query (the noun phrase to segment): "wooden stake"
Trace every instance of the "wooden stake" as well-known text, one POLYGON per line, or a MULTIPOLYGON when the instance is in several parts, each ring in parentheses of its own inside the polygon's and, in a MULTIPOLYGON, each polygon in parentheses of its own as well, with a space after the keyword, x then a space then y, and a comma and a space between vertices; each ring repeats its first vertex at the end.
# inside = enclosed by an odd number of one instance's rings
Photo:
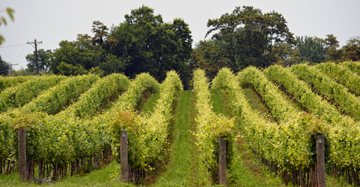
POLYGON ((226 185, 227 180, 226 177, 226 140, 224 140, 224 136, 219 135, 219 184, 222 185, 226 185))
POLYGON ((38 163, 39 177, 40 180, 44 179, 43 178, 43 163, 41 159, 38 163))
POLYGON ((57 169, 57 164, 53 163, 53 175, 52 180, 55 181, 57 180, 57 175, 58 177, 57 171, 58 167, 57 169))
POLYGON ((33 181, 34 177, 34 163, 33 158, 31 158, 28 163, 28 177, 27 175, 28 181, 33 181))
POLYGON ((128 132, 126 131, 121 131, 120 145, 120 149, 121 167, 121 181, 127 183, 129 178, 129 172, 128 155, 128 132))
POLYGON ((316 148, 317 166, 317 177, 318 187, 325 187, 325 142, 324 135, 317 135, 316 138, 316 148))
POLYGON ((26 182, 27 180, 27 167, 26 162, 27 164, 26 157, 26 128, 19 128, 18 131, 18 145, 19 163, 19 177, 20 181, 26 182))

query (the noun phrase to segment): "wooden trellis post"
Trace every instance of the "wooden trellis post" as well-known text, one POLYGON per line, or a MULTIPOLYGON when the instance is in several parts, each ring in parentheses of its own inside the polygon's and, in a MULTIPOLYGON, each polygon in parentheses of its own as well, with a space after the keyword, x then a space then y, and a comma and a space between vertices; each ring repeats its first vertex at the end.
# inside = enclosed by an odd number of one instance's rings
POLYGON ((18 146, 19 164, 19 177, 20 181, 26 182, 27 180, 27 173, 26 156, 26 128, 19 128, 18 131, 18 146))
POLYGON ((320 187, 325 187, 325 142, 324 135, 317 135, 316 138, 316 153, 317 163, 316 167, 317 179, 317 186, 320 187))
POLYGON ((127 183, 129 178, 129 172, 128 155, 128 132, 126 131, 121 131, 120 146, 120 150, 121 168, 121 181, 127 183))
POLYGON ((226 140, 224 140, 225 137, 221 135, 219 135, 219 184, 222 185, 226 185, 227 180, 226 175, 226 140))

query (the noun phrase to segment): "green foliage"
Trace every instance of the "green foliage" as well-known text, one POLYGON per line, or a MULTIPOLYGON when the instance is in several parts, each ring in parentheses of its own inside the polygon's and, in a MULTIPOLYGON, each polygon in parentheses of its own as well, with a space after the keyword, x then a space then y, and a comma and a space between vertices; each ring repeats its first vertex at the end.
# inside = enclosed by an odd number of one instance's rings
POLYGON ((296 46, 300 53, 300 62, 304 62, 319 63, 323 62, 326 59, 328 48, 325 40, 316 37, 312 38, 314 37, 304 36, 306 37, 300 36, 302 37, 296 37, 296 42, 297 40, 296 46))
POLYGON ((101 46, 105 42, 105 38, 106 38, 108 34, 108 30, 107 26, 105 26, 102 22, 98 21, 93 21, 93 26, 92 32, 96 35, 91 39, 91 43, 95 46, 101 46))
POLYGON ((174 126, 171 137, 174 137, 173 143, 169 151, 171 155, 170 159, 171 161, 167 167, 167 172, 157 180, 156 186, 192 186, 198 181, 196 178, 201 176, 192 176, 191 170, 193 169, 192 167, 196 161, 194 159, 191 154, 192 150, 191 148, 196 146, 193 143, 194 138, 191 133, 188 132, 193 128, 193 123, 192 125, 194 115, 190 115, 194 112, 193 110, 194 94, 189 90, 183 92, 180 97, 177 104, 176 109, 176 114, 175 119, 174 126))
MULTIPOLYGON (((39 72, 48 72, 49 70, 49 66, 47 63, 47 62, 50 57, 52 53, 51 50, 46 50, 46 51, 43 49, 39 49, 38 52, 38 58, 39 72)), ((29 54, 26 56, 26 60, 30 63, 27 64, 27 68, 26 70, 30 72, 36 72, 36 55, 34 50, 34 54, 29 54)))
MULTIPOLYGON (((138 112, 139 113, 142 115, 149 113, 150 115, 153 112, 158 99, 159 99, 160 95, 160 92, 157 92, 153 94, 148 97, 148 99, 146 99, 146 101, 141 107, 138 112)), ((144 99, 145 101, 145 98, 144 99)))
POLYGON ((84 92, 90 88, 93 83, 99 80, 98 76, 90 74, 91 75, 86 75, 74 77, 69 78, 63 81, 58 85, 54 87, 43 93, 26 105, 19 110, 29 112, 41 112, 49 114, 55 114, 59 112, 62 108, 68 104, 74 99, 80 96, 84 92))
POLYGON ((86 34, 78 34, 77 41, 60 41, 60 49, 56 49, 47 62, 50 66, 50 70, 55 74, 68 75, 80 75, 93 72, 92 68, 98 68, 104 72, 97 70, 95 74, 102 75, 100 74, 108 75, 112 73, 122 73, 131 78, 143 72, 148 72, 160 82, 165 79, 167 71, 176 70, 180 75, 183 84, 188 90, 191 76, 187 61, 190 57, 192 50, 192 41, 191 32, 186 22, 182 19, 176 18, 170 23, 164 23, 161 15, 154 15, 154 9, 144 6, 132 10, 130 14, 125 15, 125 21, 117 26, 114 26, 110 29, 98 20, 93 22, 92 31, 95 36, 90 36, 86 34))
MULTIPOLYGON (((0 117, 0 133, 3 139, 0 139, 1 147, 2 151, 8 155, 0 156, 1 161, 16 159, 17 157, 17 133, 16 129, 20 126, 26 127, 28 131, 27 142, 27 154, 36 161, 40 159, 47 162, 51 162, 70 161, 74 151, 69 138, 70 132, 67 130, 61 129, 67 127, 60 124, 68 123, 73 124, 74 122, 70 116, 60 120, 54 120, 53 116, 48 116, 47 114, 54 114, 64 107, 71 99, 74 99, 90 87, 92 83, 99 79, 94 75, 85 75, 87 76, 82 76, 65 79, 66 78, 61 76, 41 77, 45 80, 40 80, 35 78, 19 85, 20 86, 32 81, 36 81, 36 85, 45 82, 51 83, 62 80, 58 85, 42 93, 35 99, 21 108, 7 113, 3 113, 0 117)), ((32 87, 25 92, 28 94, 35 91, 40 92, 39 88, 32 85, 27 85, 32 87)), ((23 93, 20 89, 18 93, 23 93)))
MULTIPOLYGON (((81 158, 88 157, 92 157, 96 154, 99 154, 105 148, 109 146, 110 142, 110 133, 108 130, 115 117, 120 106, 126 101, 135 102, 129 105, 135 106, 140 97, 142 92, 140 92, 137 99, 130 99, 127 97, 122 97, 115 103, 113 108, 98 116, 92 119, 83 119, 79 118, 74 115, 60 115, 50 116, 46 114, 36 113, 25 113, 27 117, 21 118, 18 123, 33 128, 28 132, 37 132, 37 129, 41 129, 41 133, 36 135, 36 139, 32 138, 27 142, 41 142, 41 152, 35 152, 29 155, 33 158, 44 161, 44 163, 56 163, 63 164, 74 161, 81 158), (35 121, 37 125, 33 125, 35 121)), ((17 118, 14 114, 4 114, 0 115, 0 136, 5 138, 0 138, 1 161, 16 159, 17 144, 16 131, 11 126, 17 118)), ((57 91, 63 93, 56 97, 52 97, 52 103, 43 103, 44 106, 49 105, 59 105, 60 108, 64 106, 62 101, 64 96, 75 95, 70 92, 81 92, 71 89, 77 84, 88 88, 91 86, 86 83, 85 79, 94 81, 99 78, 94 75, 87 75, 68 79, 74 82, 68 81, 69 87, 60 86, 57 91), (69 92, 67 94, 65 90, 69 92)), ((141 84, 139 81, 133 82, 131 86, 140 87, 144 87, 142 90, 150 89, 157 90, 159 86, 155 79, 146 74, 142 74, 138 80, 144 81, 141 84)), ((96 94, 91 94, 103 84, 99 83, 96 87, 82 96, 79 101, 87 100, 86 96, 96 96, 96 94)), ((126 87, 126 82, 123 75, 112 75, 112 78, 119 76, 120 80, 125 80, 117 87, 126 87)), ((89 115, 94 109, 92 104, 93 109, 83 111, 82 117, 89 115)), ((79 109, 84 103, 73 106, 72 109, 79 111, 79 109)), ((104 99, 103 96, 95 98, 98 100, 104 99)), ((107 84, 108 89, 115 86, 107 84)), ((129 94, 134 96, 134 90, 129 94)), ((41 94, 43 95, 47 97, 48 94, 41 94)), ((134 89, 138 91, 142 91, 139 89, 134 89)))
MULTIPOLYGON (((266 121, 264 117, 252 110, 242 90, 239 86, 241 78, 245 78, 245 74, 243 75, 239 74, 238 78, 235 77, 230 70, 225 68, 220 71, 218 75, 213 81, 213 88, 218 89, 225 89, 228 93, 233 114, 239 116, 237 123, 238 127, 244 131, 244 138, 252 149, 263 158, 276 165, 285 171, 290 171, 291 168, 295 168, 299 169, 304 168, 308 168, 315 163, 315 159, 313 157, 315 154, 312 148, 314 145, 313 137, 318 134, 324 134, 327 138, 327 124, 311 115, 304 113, 299 113, 292 118, 288 117, 277 117, 280 119, 286 119, 277 124, 266 121)), ((245 71, 249 73, 258 74, 253 82, 254 82, 254 87, 260 89, 271 89, 272 86, 268 87, 265 80, 260 77, 264 77, 254 68, 245 71)), ((288 116, 292 114, 291 110, 287 112, 282 113, 288 116)), ((269 95, 277 91, 275 90, 268 90, 270 91, 269 95)), ((275 105, 275 101, 270 102, 275 105)))
POLYGON ((227 141, 227 148, 226 159, 227 167, 229 167, 234 156, 231 147, 234 142, 235 144, 234 118, 230 119, 225 116, 221 114, 217 114, 213 112, 213 107, 210 101, 211 95, 209 89, 209 83, 205 75, 204 70, 199 69, 194 71, 194 76, 193 81, 194 91, 196 94, 196 103, 197 119, 196 117, 197 129, 195 135, 197 139, 197 145, 200 152, 200 160, 204 163, 207 170, 216 175, 218 166, 219 158, 219 136, 224 136, 227 141))
POLYGON ((322 73, 314 67, 303 65, 295 65, 297 66, 292 66, 291 71, 295 74, 301 79, 307 82, 327 99, 335 103, 341 112, 344 112, 357 120, 360 120, 360 101, 353 94, 349 93, 347 88, 337 83, 333 80, 327 76, 322 73))
MULTIPOLYGON (((2 9, 0 12, 1 13, 2 11, 6 10, 7 13, 11 20, 14 21, 14 15, 13 17, 14 11, 12 8, 7 7, 7 8, 2 9)), ((4 16, 1 16, 0 19, 0 27, 3 23, 6 27, 7 23, 7 22, 4 16)), ((6 40, 4 38, 1 34, 0 37, 0 45, 2 45, 2 42, 6 40)))
POLYGON ((219 42, 222 49, 225 53, 225 57, 231 61, 230 68, 234 71, 238 71, 243 67, 251 65, 259 67, 266 67, 278 61, 273 49, 279 43, 287 43, 292 46, 295 42, 293 35, 289 30, 285 18, 280 14, 274 11, 263 14, 260 9, 256 9, 250 6, 245 6, 241 7, 236 7, 232 13, 223 14, 220 18, 211 20, 208 21, 207 26, 210 27, 206 35, 207 36, 215 31, 220 31, 213 35, 212 39, 219 42))
MULTIPOLYGON (((7 63, 3 60, 2 59, 0 55, 0 76, 3 75, 8 75, 10 68, 9 64, 7 63)), ((1 87, 1 84, 0 86, 1 87)), ((0 89, 1 91, 1 88, 0 89)))
POLYGON ((354 62, 348 61, 341 64, 344 68, 345 67, 355 73, 359 76, 360 76, 360 63, 358 62, 354 62))
POLYGON ((346 46, 343 46, 344 54, 344 60, 347 61, 347 60, 354 61, 359 61, 360 59, 360 36, 356 36, 358 37, 354 37, 349 40, 346 46))
POLYGON ((267 79, 263 73, 259 70, 253 67, 249 67, 244 70, 238 74, 238 78, 240 85, 240 87, 244 87, 248 84, 253 85, 255 89, 261 96, 267 106, 271 111, 272 116, 279 122, 283 121, 287 122, 300 114, 295 108, 291 106, 289 102, 285 100, 280 93, 278 88, 269 81, 267 79))
POLYGON ((26 128, 26 154, 27 158, 31 158, 38 162, 39 158, 46 156, 46 147, 42 145, 48 142, 41 141, 44 139, 40 137, 46 136, 47 129, 48 125, 45 119, 46 119, 47 115, 43 113, 39 113, 35 112, 37 113, 32 113, 24 114, 18 117, 12 124, 12 133, 10 142, 12 143, 11 150, 12 156, 18 159, 18 148, 17 150, 18 143, 17 132, 18 128, 26 128))
MULTIPOLYGON (((77 100, 77 102, 72 105, 57 115, 65 117, 76 116, 80 118, 85 118, 89 115, 90 116, 94 114, 98 110, 100 105, 102 101, 110 99, 113 96, 119 94, 127 89, 130 83, 127 77, 121 74, 112 74, 99 80, 86 92, 80 96, 77 100)), ((84 85, 87 86, 89 85, 84 85)))
MULTIPOLYGON (((145 6, 140 7, 140 8, 132 10, 130 14, 125 15, 125 21, 118 26, 113 27, 110 31, 109 38, 112 38, 113 42, 109 49, 110 53, 117 56, 122 61, 126 63, 125 75, 132 77, 142 72, 148 72, 160 82, 165 79, 167 70, 177 70, 183 80, 189 76, 189 72, 186 71, 187 65, 185 62, 189 58, 192 51, 192 39, 188 25, 181 19, 174 19, 172 23, 164 23, 161 15, 154 15, 154 10, 145 6)), ((186 80, 183 84, 188 84, 186 80)))
POLYGON ((347 87, 348 88, 358 96, 360 95, 360 76, 359 76, 346 68, 339 65, 337 65, 333 63, 323 63, 316 66, 316 68, 320 70, 323 73, 332 78, 341 84, 347 87))
POLYGON ((278 43, 274 45, 273 49, 274 57, 278 58, 278 60, 275 64, 279 64, 285 67, 287 67, 291 66, 300 62, 301 55, 298 48, 294 47, 291 46, 293 45, 286 43, 278 43))
POLYGON ((281 66, 271 66, 265 70, 264 69, 264 73, 268 79, 272 81, 285 87, 286 91, 293 96, 294 99, 299 103, 300 103, 303 108, 311 113, 315 114, 315 115, 323 117, 328 123, 332 124, 336 124, 341 122, 344 117, 337 111, 336 107, 332 105, 325 100, 319 95, 313 92, 308 84, 298 79, 296 75, 290 71, 290 69, 279 67, 281 66))
MULTIPOLYGON (((1 13, 3 10, 7 10, 6 11, 8 15, 11 19, 13 22, 14 20, 14 15, 13 17, 14 10, 11 8, 8 7, 3 9, 0 11, 1 13)), ((0 25, 5 24, 3 25, 7 25, 7 23, 6 19, 2 16, 1 15, 0 21, 0 25)))
POLYGON ((160 92, 160 97, 157 101, 154 111, 150 116, 146 114, 142 116, 131 117, 128 112, 122 112, 120 116, 112 126, 113 135, 112 148, 117 147, 113 151, 119 163, 119 151, 118 153, 119 145, 120 135, 119 130, 128 130, 129 154, 129 162, 130 166, 136 169, 152 169, 150 164, 157 160, 163 159, 159 155, 163 150, 166 139, 168 135, 168 128, 170 121, 172 118, 172 105, 177 94, 183 90, 180 78, 174 71, 167 72, 167 77, 161 85, 160 92), (124 123, 118 123, 119 121, 124 123))
POLYGON ((105 72, 98 67, 92 67, 89 71, 90 74, 94 74, 100 76, 98 77, 103 77, 104 73, 105 72))
POLYGON ((227 67, 231 66, 231 61, 227 55, 227 53, 223 48, 221 44, 225 43, 224 42, 213 40, 202 40, 197 44, 195 49, 193 53, 191 54, 190 63, 190 68, 193 69, 201 68, 201 69, 205 70, 206 75, 211 79, 213 79, 216 75, 219 69, 223 67, 227 67))
POLYGON ((26 77, 22 76, 19 76, 15 77, 0 77, 0 93, 4 90, 9 87, 13 87, 21 83, 25 82, 34 78, 35 77, 26 77))
POLYGON ((104 72, 105 74, 116 73, 124 72, 126 68, 126 66, 129 60, 127 59, 122 59, 117 57, 117 56, 110 54, 106 56, 106 61, 102 63, 99 65, 100 69, 104 70, 104 72))
POLYGON ((60 48, 53 51, 53 53, 48 60, 48 64, 50 65, 50 69, 54 74, 75 75, 79 75, 87 73, 85 70, 90 70, 94 65, 94 59, 95 55, 93 51, 92 52, 93 47, 90 42, 85 40, 70 42, 66 40, 59 43, 60 48))
POLYGON ((58 84, 60 81, 65 79, 67 77, 59 76, 46 76, 42 77, 35 77, 30 79, 30 80, 18 85, 14 87, 10 87, 0 93, 0 111, 2 112, 7 111, 14 107, 17 108, 22 106, 29 102, 43 91, 52 87, 58 84))
POLYGON ((72 75, 80 75, 87 74, 88 72, 88 71, 84 69, 81 65, 77 64, 78 65, 74 66, 70 64, 64 63, 66 62, 62 62, 57 66, 58 74, 61 75, 69 76, 72 75))
POLYGON ((326 61, 333 61, 338 62, 342 60, 343 56, 343 50, 341 49, 338 50, 337 48, 339 47, 339 42, 333 34, 328 34, 326 39, 325 37, 325 41, 327 45, 328 49, 326 61))
MULTIPOLYGON (((99 144, 100 148, 103 149, 111 145, 112 149, 113 155, 120 155, 120 134, 116 133, 118 129, 113 126, 113 124, 117 117, 120 112, 125 111, 134 111, 143 94, 146 90, 150 90, 153 92, 159 91, 160 87, 159 83, 152 77, 147 73, 141 73, 130 83, 129 87, 125 93, 121 95, 119 99, 115 101, 111 109, 106 111, 102 114, 84 122, 85 124, 94 125, 99 129, 98 139, 101 140, 99 144)), ((116 161, 120 161, 118 156, 115 156, 116 161)))
POLYGON ((328 135, 331 147, 330 148, 330 161, 340 167, 348 167, 359 168, 359 160, 357 155, 360 148, 357 144, 352 143, 357 139, 359 131, 358 128, 360 124, 355 122, 353 119, 348 116, 344 116, 332 105, 325 100, 320 96, 313 92, 308 84, 298 79, 297 76, 288 69, 282 68, 278 66, 272 66, 265 70, 266 76, 271 80, 285 87, 286 90, 307 110, 325 120, 331 125, 328 130, 328 135))

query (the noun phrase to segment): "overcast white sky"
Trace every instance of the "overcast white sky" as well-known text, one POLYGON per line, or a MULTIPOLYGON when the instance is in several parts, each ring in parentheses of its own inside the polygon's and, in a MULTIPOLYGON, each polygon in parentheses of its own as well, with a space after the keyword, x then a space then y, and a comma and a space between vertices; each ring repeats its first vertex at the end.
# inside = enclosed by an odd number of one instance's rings
POLYGON ((0 16, 5 16, 9 22, 7 26, 0 25, 0 33, 6 40, 0 48, 0 54, 3 60, 19 65, 12 67, 18 70, 21 66, 25 68, 27 63, 25 57, 28 54, 33 53, 34 49, 31 45, 26 45, 26 43, 36 40, 44 42, 38 46, 38 48, 54 50, 59 47, 59 42, 65 40, 74 41, 79 33, 91 35, 92 23, 95 19, 102 22, 110 28, 113 25, 118 25, 124 21, 124 15, 130 13, 131 9, 135 9, 143 5, 148 6, 154 9, 156 15, 161 14, 165 22, 170 22, 175 18, 183 18, 190 28, 194 42, 194 44, 203 39, 208 29, 206 25, 208 20, 218 18, 225 13, 230 13, 234 10, 236 6, 251 6, 261 9, 264 14, 273 10, 283 15, 287 21, 289 29, 297 36, 316 36, 321 38, 325 38, 327 34, 335 34, 341 45, 345 45, 347 40, 351 37, 360 35, 360 0, 303 0, 299 1, 291 0, 222 0, 218 1, 210 0, 181 0, 176 1, 164 0, 130 0, 126 1, 120 0, 48 0, 0 0, 0 10, 6 7, 12 7, 15 11, 15 22, 10 22, 10 20, 5 12, 0 13, 0 16))

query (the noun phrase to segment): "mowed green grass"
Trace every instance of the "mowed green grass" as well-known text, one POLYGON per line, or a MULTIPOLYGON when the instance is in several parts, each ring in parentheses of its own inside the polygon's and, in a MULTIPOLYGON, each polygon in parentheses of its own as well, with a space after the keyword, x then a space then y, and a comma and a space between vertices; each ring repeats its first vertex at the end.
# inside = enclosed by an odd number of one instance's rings
MULTIPOLYGON (((210 177, 206 173, 203 165, 198 157, 198 151, 196 145, 196 138, 191 132, 196 132, 196 127, 195 118, 196 118, 194 93, 190 91, 184 91, 179 97, 175 110, 174 119, 174 126, 172 132, 173 142, 170 146, 170 160, 164 172, 160 173, 155 182, 150 184, 152 186, 218 186, 213 184, 210 177)), ((269 186, 285 186, 280 178, 273 173, 269 171, 267 167, 261 163, 259 159, 251 150, 245 141, 239 137, 237 143, 233 146, 236 156, 228 173, 228 186, 242 186, 246 187, 269 186)), ((120 165, 115 162, 112 162, 101 169, 79 176, 74 176, 65 178, 58 181, 44 184, 28 183, 21 183, 17 172, 8 175, 0 174, 0 186, 18 186, 22 187, 28 186, 32 187, 45 186, 71 186, 88 186, 92 187, 109 186, 135 186, 132 184, 125 184, 120 182, 120 165)), ((211 100, 213 103, 213 109, 215 113, 231 116, 227 103, 227 94, 223 91, 211 90, 211 100)), ((248 90, 248 100, 254 109, 260 111, 264 111, 264 105, 258 95, 252 90, 248 90)), ((152 111, 160 95, 156 93, 151 95, 143 105, 141 109, 141 113, 152 111)), ((327 186, 339 187, 342 186, 352 186, 342 180, 332 178, 327 176, 327 186)))
MULTIPOLYGON (((283 186, 281 179, 277 177, 268 170, 258 159, 249 148, 246 143, 240 138, 238 138, 237 143, 233 147, 235 155, 230 170, 227 171, 228 185, 229 186, 259 187, 283 186)), ((226 92, 221 90, 220 91, 212 89, 211 92, 211 102, 213 102, 213 111, 219 114, 223 114, 231 118, 231 113, 227 103, 228 103, 226 92)), ((252 104, 255 106, 263 107, 261 103, 261 99, 257 98, 255 94, 253 99, 257 102, 252 104)), ((262 107, 257 109, 264 111, 262 107)), ((242 133, 238 131, 239 135, 242 133)))
POLYGON ((114 160, 111 164, 107 165, 100 169, 91 172, 82 176, 70 176, 64 179, 54 182, 49 182, 44 184, 28 183, 23 183, 19 181, 19 173, 17 172, 13 173, 9 175, 0 175, 0 186, 3 187, 26 187, 31 186, 29 187, 47 186, 66 187, 70 187, 74 186, 83 187, 87 186, 92 187, 101 187, 130 186, 134 185, 128 185, 120 182, 120 179, 118 174, 120 171, 120 166, 114 160))
POLYGON ((204 174, 199 170, 199 160, 196 155, 198 154, 192 154, 195 149, 196 151, 195 140, 194 135, 190 131, 194 131, 194 124, 195 126, 194 117, 194 94, 190 91, 184 91, 180 96, 176 110, 174 127, 172 133, 173 138, 174 136, 174 141, 171 146, 171 150, 170 161, 167 167, 167 171, 160 177, 154 185, 155 186, 209 186, 211 183, 209 178, 205 176, 201 176, 204 174))
POLYGON ((160 97, 160 92, 156 92, 156 93, 150 95, 149 98, 148 97, 145 103, 144 103, 139 111, 140 114, 142 115, 146 114, 150 114, 154 111, 157 101, 160 97))
MULTIPOLYGON (((263 165, 247 144, 245 140, 239 139, 238 144, 240 145, 236 148, 239 152, 240 158, 235 160, 232 169, 236 175, 244 184, 238 186, 285 186, 280 177, 273 173, 268 170, 267 166, 263 165), (253 179, 244 175, 240 175, 240 173, 243 173, 243 168, 235 166, 242 163, 245 167, 244 168, 254 173, 261 178, 253 179), (266 181, 265 183, 256 181, 262 179, 259 181, 266 181)), ((253 110, 258 112, 266 117, 269 121, 275 122, 274 118, 271 115, 271 113, 267 107, 262 100, 262 99, 253 88, 244 88, 243 90, 246 97, 249 103, 253 110)), ((352 186, 343 179, 334 178, 328 175, 326 177, 326 186, 335 187, 343 187, 352 186)), ((283 91, 280 91, 281 95, 288 100, 291 105, 300 111, 302 106, 298 103, 283 91)), ((221 94, 223 96, 217 96, 218 98, 225 99, 227 95, 221 94)), ((293 186, 291 183, 287 186, 293 186)))

